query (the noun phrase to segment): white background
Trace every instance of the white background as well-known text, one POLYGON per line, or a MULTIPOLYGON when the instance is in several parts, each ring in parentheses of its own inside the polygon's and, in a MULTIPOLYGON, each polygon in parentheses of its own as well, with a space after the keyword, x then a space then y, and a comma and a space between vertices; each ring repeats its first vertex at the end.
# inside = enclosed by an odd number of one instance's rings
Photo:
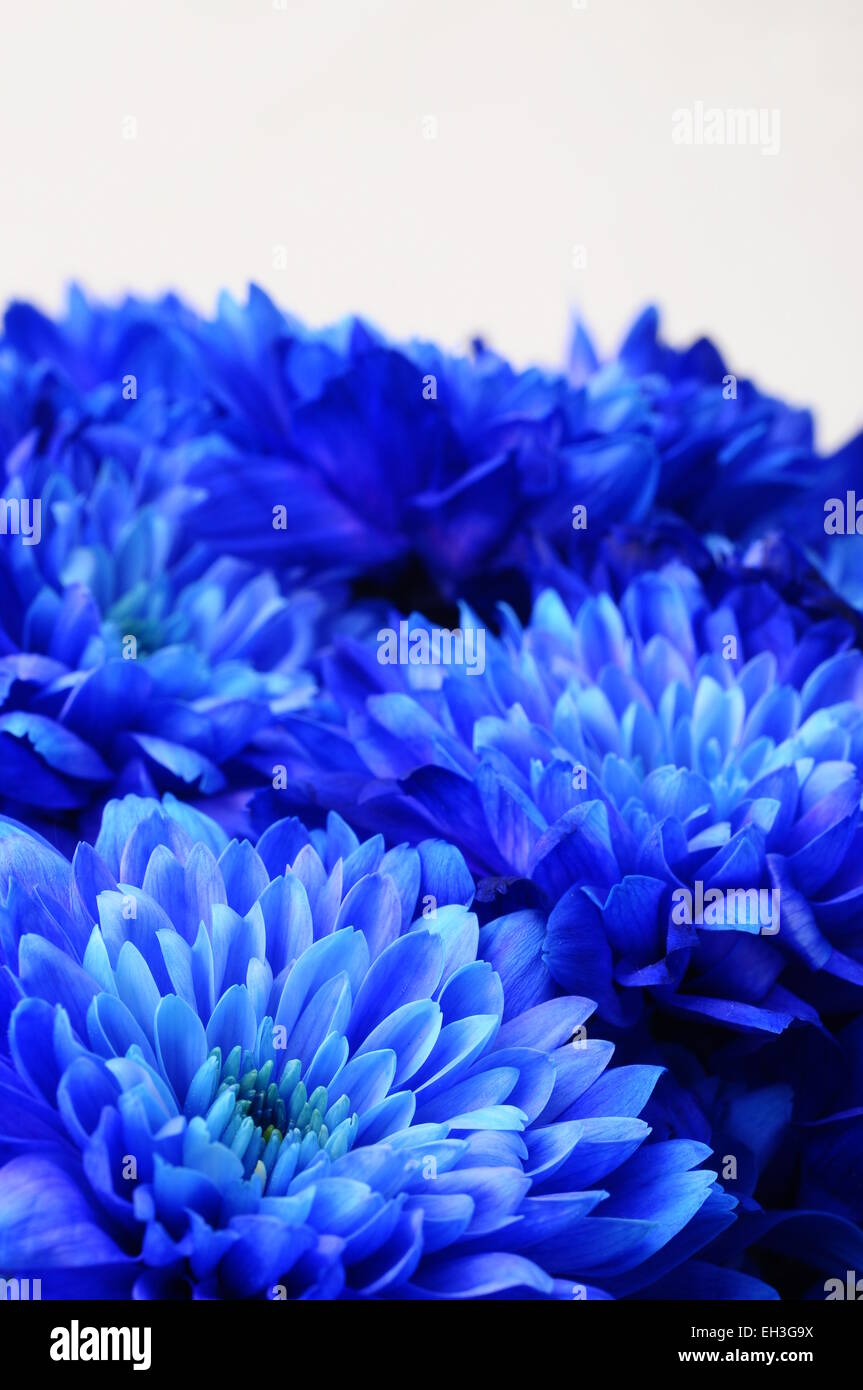
POLYGON ((101 295, 174 288, 208 311, 221 285, 240 293, 251 278, 312 324, 361 311, 396 336, 431 336, 456 349, 478 332, 520 363, 560 361, 572 312, 580 309, 607 351, 646 300, 660 303, 668 336, 677 343, 707 331, 726 352, 733 368, 817 411, 822 443, 834 444, 863 423, 861 228, 863 0, 588 0, 584 11, 568 0, 289 0, 282 11, 269 0, 2 0, 0 13, 0 299, 25 296, 56 309, 70 277, 101 295), (780 109, 782 149, 775 159, 754 148, 678 147, 671 141, 671 112, 700 100, 707 106, 780 109), (274 267, 275 246, 286 247, 287 269, 274 267), (426 116, 437 120, 437 139, 424 139, 426 116), (122 138, 127 116, 137 120, 136 139, 122 138), (585 247, 586 267, 573 267, 575 245, 585 247))

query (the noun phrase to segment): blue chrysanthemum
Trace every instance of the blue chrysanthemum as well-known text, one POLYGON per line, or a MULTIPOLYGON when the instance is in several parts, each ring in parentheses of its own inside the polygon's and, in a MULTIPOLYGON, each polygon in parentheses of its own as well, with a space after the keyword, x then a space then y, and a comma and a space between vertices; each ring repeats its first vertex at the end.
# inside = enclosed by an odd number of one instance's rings
MULTIPOLYGON (((584 331, 578 331, 566 370, 516 369, 478 341, 466 357, 418 341, 398 347, 358 319, 321 331, 308 331, 254 287, 245 306, 224 295, 213 321, 199 318, 173 297, 106 309, 73 294, 65 321, 54 323, 25 304, 7 312, 4 345, 50 389, 36 414, 43 437, 70 386, 119 428, 133 417, 179 447, 173 461, 198 502, 185 515, 184 537, 281 573, 350 578, 371 592, 408 594, 423 609, 465 598, 487 611, 501 595, 517 595, 547 549, 583 574, 606 528, 663 514, 681 519, 695 530, 746 539, 789 520, 800 538, 825 558, 824 504, 827 494, 853 487, 861 462, 861 438, 829 460, 817 456, 809 412, 792 409, 730 374, 716 349, 705 339, 680 352, 659 342, 657 314, 650 309, 635 323, 616 360, 601 364, 584 331), (586 508, 587 530, 572 531, 574 506, 586 508), (121 399, 122 382, 136 380, 137 404, 121 399)), ((850 536, 829 549, 828 564, 847 590, 859 597, 860 545, 850 536)), ((37 421, 12 400, 2 411, 0 442, 13 447, 37 421)))
MULTIPOLYGON (((709 574, 711 597, 693 573, 676 564, 632 579, 617 604, 607 593, 585 599, 572 613, 553 591, 542 594, 526 627, 503 610, 499 637, 485 631, 485 668, 381 664, 375 642, 344 642, 329 662, 317 718, 289 717, 282 752, 290 784, 256 801, 263 820, 283 803, 349 805, 367 829, 420 836, 437 829, 462 849, 478 882, 477 905, 489 917, 479 943, 517 1009, 530 1009, 564 991, 593 997, 624 1058, 667 1066, 670 1086, 650 1116, 659 1133, 697 1135, 732 1162, 728 1186, 746 1205, 745 1240, 786 1255, 795 1245, 801 1262, 830 1274, 841 1250, 860 1253, 859 1205, 853 1197, 861 1150, 855 1085, 860 1031, 844 1027, 863 1002, 861 771, 863 767, 863 667, 855 621, 787 552, 769 553, 798 602, 785 601, 763 572, 736 565, 709 574), (720 915, 697 909, 713 893, 724 905, 720 915)), ((415 614, 406 623, 412 633, 430 626, 415 614)), ((476 630, 476 615, 464 611, 461 627, 476 630)))
POLYGON ((781 599, 764 579, 740 577, 713 606, 691 571, 673 567, 634 579, 617 606, 607 593, 585 600, 572 615, 551 591, 541 595, 526 629, 504 611, 501 637, 486 633, 485 671, 381 663, 374 642, 344 644, 326 672, 327 701, 318 720, 301 716, 287 720, 293 798, 351 805, 367 829, 438 829, 463 850, 486 896, 509 891, 522 911, 495 924, 487 949, 500 967, 506 957, 523 973, 534 1001, 558 985, 597 998, 602 1018, 618 1027, 633 1023, 648 998, 675 1011, 746 1031, 780 1033, 795 1020, 816 1021, 822 993, 829 1013, 858 1007, 863 975, 860 797, 863 762, 863 662, 852 627, 840 616, 814 620, 781 599), (780 930, 745 903, 736 919, 692 924, 675 914, 675 889, 697 890, 774 890, 782 897, 780 930))
POLYGON ((68 339, 23 307, 7 314, 7 347, 0 349, 0 440, 5 451, 4 534, 0 538, 0 802, 14 815, 74 824, 112 790, 171 790, 208 796, 243 782, 255 737, 279 711, 304 704, 314 685, 304 666, 320 633, 321 601, 249 562, 218 554, 190 534, 186 517, 201 495, 183 481, 185 444, 208 426, 216 409, 195 404, 191 365, 180 371, 169 309, 136 314, 134 307, 95 318, 75 299, 68 339), (10 339, 47 358, 35 366, 8 346, 10 339), (90 336, 80 345, 72 330, 82 318, 90 336), (140 394, 126 398, 123 379, 140 383, 140 394))
MULTIPOLYGON (((438 840, 388 851, 378 837, 362 844, 337 816, 311 835, 291 819, 272 826, 256 846, 227 840, 215 824, 180 804, 129 798, 108 804, 96 848, 80 844, 71 866, 43 841, 9 822, 2 823, 3 1004, 9 1048, 0 1066, 0 1267, 6 1275, 42 1277, 42 1295, 245 1297, 599 1297, 636 1290, 663 1276, 733 1221, 733 1203, 702 1167, 706 1146, 683 1140, 651 1143, 641 1113, 658 1078, 658 1067, 609 1068, 612 1046, 585 1033, 591 1002, 569 997, 513 1013, 494 968, 477 958, 478 924, 469 907, 474 888, 461 855, 438 840)), ((743 1296, 771 1291, 747 1276, 719 1276, 743 1296)))
MULTIPOLYGON (((863 472, 863 433, 830 456, 821 455, 816 448, 813 415, 761 392, 753 382, 734 373, 710 340, 703 338, 679 351, 659 338, 659 313, 651 307, 638 316, 613 361, 601 364, 583 327, 573 335, 570 377, 589 386, 604 380, 622 393, 625 384, 637 393, 642 409, 642 427, 654 443, 661 464, 652 505, 653 515, 674 515, 700 536, 724 536, 738 542, 759 541, 770 531, 790 531, 844 597, 858 608, 863 607, 863 539, 855 534, 854 518, 841 539, 831 535, 825 521, 828 501, 858 486, 863 472)), ((578 548, 570 544, 568 561, 578 567, 578 548)))
POLYGON ((269 381, 282 374, 280 423, 263 441, 242 401, 225 452, 204 451, 193 473, 208 495, 194 518, 204 533, 230 553, 245 554, 259 542, 277 564, 280 536, 264 541, 273 507, 290 499, 285 529, 291 552, 315 574, 337 566, 376 590, 422 606, 468 599, 485 614, 502 592, 521 598, 525 578, 555 555, 576 576, 585 574, 608 528, 664 516, 685 523, 696 534, 755 540, 769 528, 790 527, 849 599, 863 605, 863 542, 850 535, 832 546, 823 532, 826 497, 853 487, 863 468, 863 434, 829 458, 816 451, 812 418, 732 374, 714 346, 704 338, 680 352, 659 341, 656 310, 641 314, 612 362, 601 362, 583 328, 577 330, 566 371, 517 370, 479 341, 465 357, 420 341, 397 347, 358 320, 343 327, 336 354, 332 334, 312 373, 303 331, 256 294, 244 315, 235 309, 220 332, 220 346, 269 381), (239 532, 225 522, 239 504, 246 523, 239 532), (249 484, 242 499, 237 496, 239 476, 249 484))
MULTIPOLYGON (((649 307, 634 323, 608 371, 622 371, 629 380, 637 383, 648 405, 652 433, 663 460, 656 504, 684 518, 700 533, 717 532, 736 539, 754 538, 789 519, 797 535, 813 541, 823 537, 823 505, 807 506, 823 489, 827 480, 847 479, 849 486, 863 461, 863 434, 830 459, 817 455, 812 412, 795 408, 760 391, 752 381, 735 375, 711 341, 704 337, 681 351, 660 340, 657 309, 649 307)), ((576 336, 573 351, 574 371, 588 377, 599 368, 591 346, 582 333, 576 336)))

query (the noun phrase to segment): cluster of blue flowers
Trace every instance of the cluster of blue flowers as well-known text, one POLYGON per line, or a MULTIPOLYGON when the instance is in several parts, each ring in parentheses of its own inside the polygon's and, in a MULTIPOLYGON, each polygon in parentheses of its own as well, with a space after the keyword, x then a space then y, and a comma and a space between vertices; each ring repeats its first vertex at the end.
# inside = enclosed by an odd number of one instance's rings
POLYGON ((856 535, 855 485, 863 498, 863 436, 826 459, 815 451, 812 419, 733 375, 709 341, 678 352, 659 340, 656 313, 644 313, 613 360, 603 362, 580 326, 565 371, 517 370, 477 340, 463 357, 417 341, 398 348, 359 320, 312 333, 256 291, 204 321, 174 298, 102 308, 75 291, 59 323, 23 303, 6 310, 0 355, 0 1278, 41 1278, 43 1298, 823 1298, 825 1281, 863 1267, 863 536, 856 535))

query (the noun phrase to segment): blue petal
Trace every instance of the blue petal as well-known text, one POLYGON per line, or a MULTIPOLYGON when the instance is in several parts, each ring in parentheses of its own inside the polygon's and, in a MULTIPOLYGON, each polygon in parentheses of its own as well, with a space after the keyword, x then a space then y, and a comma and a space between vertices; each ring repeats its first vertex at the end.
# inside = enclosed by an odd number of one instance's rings
POLYGON ((19 949, 19 972, 25 991, 50 1003, 62 1005, 67 1012, 74 1028, 80 1037, 86 1037, 86 1016, 90 1001, 98 991, 98 985, 75 962, 48 941, 31 933, 21 938, 19 949))
POLYGON ((437 1260, 424 1263, 415 1285, 420 1294, 428 1297, 449 1299, 491 1297, 497 1294, 526 1290, 550 1297, 554 1287, 552 1278, 537 1265, 524 1257, 504 1251, 451 1258, 439 1255, 437 1260))
POLYGON ((416 931, 392 941, 373 962, 361 985, 354 1004, 347 1036, 350 1043, 354 1044, 360 1041, 383 1019, 401 1005, 432 996, 437 988, 444 967, 444 951, 439 937, 427 931, 416 931))
MULTIPOLYGON (((38 1274, 61 1268, 123 1263, 127 1258, 95 1222, 94 1215, 81 1190, 72 1178, 46 1158, 36 1155, 28 1155, 10 1160, 0 1171, 0 1267, 14 1271, 21 1277, 31 1270, 38 1274)), ((46 1294, 50 1292, 46 1279, 46 1294)))
POLYGON ((207 1041, 201 1021, 185 1001, 173 994, 161 999, 155 1011, 154 1025, 157 1056, 163 1073, 171 1085, 180 1107, 184 1104, 188 1087, 207 1055, 207 1041))

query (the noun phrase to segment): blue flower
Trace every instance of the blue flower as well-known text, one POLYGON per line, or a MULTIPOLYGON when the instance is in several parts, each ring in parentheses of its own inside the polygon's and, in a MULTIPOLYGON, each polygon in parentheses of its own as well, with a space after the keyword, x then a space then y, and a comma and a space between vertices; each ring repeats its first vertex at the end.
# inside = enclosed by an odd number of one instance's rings
MULTIPOLYGON (((604 1297, 640 1289, 669 1274, 733 1220, 734 1203, 701 1166, 707 1147, 684 1139, 648 1143, 649 1127, 639 1117, 660 1074, 656 1066, 609 1067, 613 1046, 586 1033, 591 1001, 569 996, 515 1012, 494 969, 478 957, 472 881, 460 854, 437 839, 386 851, 379 836, 362 843, 336 815, 324 830, 308 832, 294 819, 275 824, 253 849, 180 802, 128 798, 108 803, 96 845, 79 844, 71 865, 39 837, 8 821, 1 824, 3 1011, 8 1017, 8 1047, 0 1071, 0 1267, 21 1277, 41 1277, 43 1296, 232 1297, 604 1297)), ((771 1291, 755 1279, 724 1275, 740 1297, 771 1291)))
POLYGON ((22 305, 7 314, 7 347, 0 352, 0 440, 6 451, 5 519, 27 516, 31 531, 0 536, 0 805, 34 823, 56 822, 74 831, 112 790, 173 790, 186 795, 213 795, 259 779, 252 772, 255 740, 279 711, 304 704, 315 685, 305 666, 323 630, 321 599, 247 561, 220 555, 189 534, 184 520, 200 495, 184 481, 183 442, 204 428, 212 412, 194 402, 192 366, 176 347, 170 308, 95 314, 75 299, 67 335, 22 305), (141 395, 127 400, 122 391, 123 369, 140 374, 141 395), (54 357, 30 366, 23 348, 54 357), (151 369, 159 384, 144 392, 151 369))
MULTIPOLYGON (((746 1212, 724 1247, 753 1261, 791 1254, 809 1271, 790 1296, 833 1273, 840 1247, 859 1264, 861 1211, 853 1196, 859 1161, 858 1089, 843 1083, 849 1069, 856 1077, 859 1030, 845 1027, 863 1000, 861 772, 863 768, 863 665, 855 619, 786 547, 763 546, 758 569, 733 561, 705 570, 703 583, 678 563, 631 579, 617 603, 608 592, 588 597, 570 611, 555 592, 542 593, 526 626, 504 609, 499 636, 485 631, 485 671, 418 665, 381 665, 373 642, 347 641, 328 659, 319 711, 285 720, 287 789, 259 795, 254 806, 262 824, 283 805, 349 805, 366 829, 391 834, 443 834, 462 850, 477 880, 481 955, 500 973, 507 999, 521 1012, 570 992, 597 1000, 599 1021, 614 1035, 620 1059, 667 1067, 666 1091, 649 1102, 649 1120, 658 1134, 696 1136, 734 1164, 724 1178, 746 1212), (695 905, 715 892, 724 912, 712 916, 695 905)), ((669 1296, 685 1296, 687 1273, 662 1284, 669 1296)), ((468 631, 478 619, 464 610, 461 627, 468 631)))
POLYGON ((402 597, 426 611, 466 598, 487 614, 502 595, 521 600, 526 580, 550 551, 580 576, 587 572, 607 528, 666 516, 684 522, 695 532, 757 539, 769 527, 790 526, 851 599, 863 603, 863 543, 851 535, 830 546, 824 532, 824 502, 854 486, 863 458, 863 435, 828 459, 817 455, 810 413, 788 407, 732 373, 707 339, 678 352, 659 341, 657 313, 650 308, 635 322, 616 359, 602 364, 583 329, 577 331, 565 370, 516 369, 479 341, 462 357, 418 340, 398 347, 359 319, 311 332, 253 287, 244 306, 223 295, 214 320, 201 319, 174 296, 104 308, 73 292, 66 318, 57 324, 24 303, 7 311, 0 363, 0 449, 7 458, 26 437, 40 449, 83 408, 93 425, 82 451, 151 446, 169 453, 168 467, 192 504, 183 510, 182 540, 320 584, 337 574, 371 593, 402 597), (31 410, 17 400, 22 376, 37 399, 31 410), (585 508, 587 528, 573 530, 573 508, 585 508))
POLYGON ((419 340, 397 347, 361 321, 350 321, 324 336, 306 333, 255 291, 245 312, 234 307, 216 322, 221 360, 269 385, 267 409, 249 392, 234 394, 221 448, 207 441, 188 476, 206 495, 193 517, 199 532, 229 554, 259 553, 276 566, 287 551, 311 576, 336 570, 354 579, 361 593, 381 594, 428 613, 466 599, 486 618, 502 596, 521 607, 532 576, 554 560, 564 565, 575 583, 587 576, 608 530, 663 519, 684 524, 692 533, 748 542, 778 528, 790 529, 846 598, 863 607, 863 539, 825 537, 825 501, 854 487, 863 466, 863 433, 829 458, 817 453, 811 414, 764 394, 750 381, 733 375, 712 343, 704 339, 681 351, 661 343, 654 308, 639 316, 614 360, 603 363, 580 327, 565 370, 517 369, 479 340, 461 357, 419 340), (283 531, 271 528, 273 508, 286 506, 283 531))
POLYGON ((517 971, 532 1003, 560 987, 594 997, 606 1024, 632 1026, 648 1002, 700 1022, 768 1036, 861 1005, 863 943, 856 929, 863 897, 860 808, 863 755, 863 661, 852 626, 842 615, 820 617, 784 601, 762 576, 739 569, 714 603, 691 571, 671 565, 633 580, 617 605, 607 592, 585 599, 572 614, 553 591, 540 595, 527 628, 504 610, 500 637, 486 632, 485 673, 428 666, 380 665, 373 642, 346 642, 326 667, 326 697, 318 717, 286 718, 288 791, 259 797, 258 812, 264 819, 284 794, 299 804, 350 805, 364 828, 390 833, 442 833, 461 848, 480 881, 481 899, 505 898, 519 910, 488 927, 485 952, 505 977, 517 971), (778 933, 766 912, 735 899, 733 917, 699 919, 695 906, 700 882, 702 895, 725 889, 779 895, 782 916, 778 933), (684 889, 697 916, 687 918, 684 889))
MULTIPOLYGON (((858 608, 863 608, 863 538, 850 533, 836 540, 825 534, 825 503, 859 485, 863 472, 863 432, 830 456, 820 455, 816 447, 812 414, 761 392, 752 381, 735 375, 711 341, 705 338, 677 351, 660 339, 657 309, 649 307, 633 324, 608 372, 622 372, 626 380, 637 384, 650 417, 650 430, 662 462, 654 509, 675 514, 701 535, 720 534, 738 541, 760 540, 771 530, 787 530, 807 549, 840 593, 858 608)), ((583 329, 573 339, 573 370, 594 380, 598 362, 583 329)))
POLYGON ((574 389, 564 373, 532 369, 521 372, 477 342, 470 356, 455 356, 421 341, 398 346, 356 318, 321 333, 311 333, 278 312, 259 290, 253 290, 245 310, 225 300, 215 324, 200 326, 206 346, 226 375, 239 379, 217 439, 202 440, 185 476, 205 495, 189 519, 196 532, 225 553, 260 556, 275 567, 289 559, 309 576, 344 574, 373 595, 411 592, 428 606, 475 593, 489 602, 495 586, 521 585, 520 569, 534 553, 536 533, 551 532, 560 540, 571 528, 573 503, 589 500, 593 525, 644 518, 654 497, 660 466, 638 390, 627 383, 574 389), (286 510, 274 527, 274 510, 286 510))
POLYGON ((828 458, 817 454, 811 414, 764 394, 750 381, 733 375, 714 346, 705 338, 679 352, 659 341, 657 311, 647 309, 632 327, 615 359, 603 364, 580 327, 565 370, 517 369, 479 340, 461 357, 419 340, 398 347, 356 319, 325 335, 308 334, 255 291, 245 312, 233 306, 216 323, 221 358, 269 385, 267 410, 252 393, 235 393, 221 451, 208 443, 188 476, 207 494, 193 517, 199 531, 228 553, 260 553, 276 566, 288 541, 291 558, 314 575, 335 569, 355 579, 363 593, 381 594, 426 612, 466 598, 486 617, 502 595, 522 603, 526 584, 555 557, 576 580, 585 578, 609 529, 665 519, 685 524, 695 536, 714 535, 740 541, 760 539, 769 528, 789 528, 848 599, 863 605, 863 541, 849 536, 832 546, 824 532, 824 501, 853 487, 863 465, 863 434, 828 458), (283 531, 272 531, 271 514, 281 504, 288 508, 283 531), (238 506, 246 522, 241 529, 230 524, 238 506))

